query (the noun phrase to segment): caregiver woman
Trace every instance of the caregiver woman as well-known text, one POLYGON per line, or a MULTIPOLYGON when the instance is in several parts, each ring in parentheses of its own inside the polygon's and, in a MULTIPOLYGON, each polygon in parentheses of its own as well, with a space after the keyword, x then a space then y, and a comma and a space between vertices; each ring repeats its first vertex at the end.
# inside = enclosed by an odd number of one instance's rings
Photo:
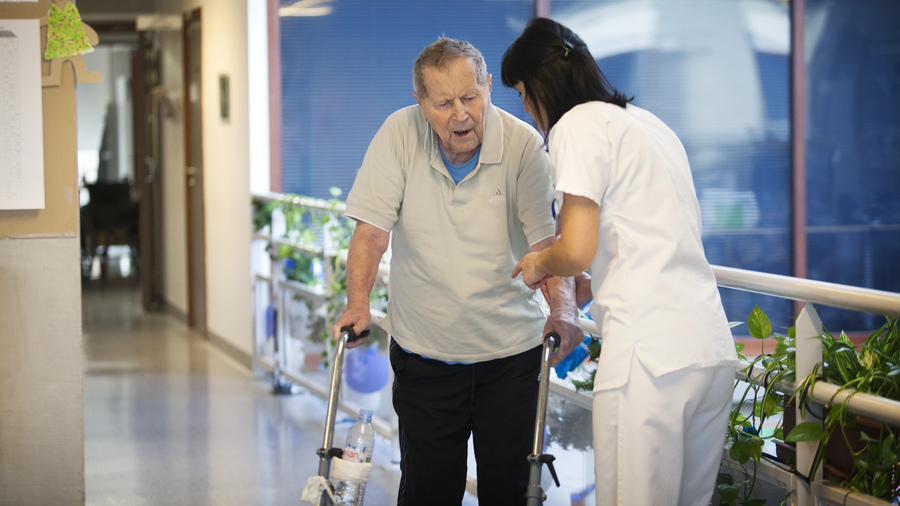
POLYGON ((687 155, 676 134, 653 114, 628 103, 632 100, 610 86, 581 38, 565 27, 549 19, 534 19, 506 52, 502 64, 502 83, 519 91, 525 109, 546 134, 557 201, 560 205, 557 242, 545 251, 526 255, 511 273, 535 289, 551 276, 579 276, 580 291, 594 297, 590 313, 601 329, 603 346, 593 388, 593 427, 597 505, 708 505, 714 489, 732 400, 732 389, 737 357, 716 284, 701 243, 701 219, 687 155))

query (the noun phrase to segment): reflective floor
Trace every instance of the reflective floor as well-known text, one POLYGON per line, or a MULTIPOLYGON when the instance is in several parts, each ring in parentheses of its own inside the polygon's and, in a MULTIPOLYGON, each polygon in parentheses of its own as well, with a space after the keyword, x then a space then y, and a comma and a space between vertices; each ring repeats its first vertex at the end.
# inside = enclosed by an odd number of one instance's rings
MULTIPOLYGON (((86 279, 83 288, 85 459, 86 504, 93 505, 297 505, 308 478, 317 474, 318 462, 315 450, 323 444, 325 401, 306 392, 288 396, 273 396, 269 379, 254 375, 203 339, 191 332, 179 317, 165 313, 143 313, 133 271, 120 263, 107 266, 102 279, 86 279)), ((391 443, 380 437, 376 442, 376 453, 366 495, 366 505, 395 504, 400 471, 391 461, 391 443)), ((335 427, 335 441, 342 441, 353 421, 343 417, 335 427)))

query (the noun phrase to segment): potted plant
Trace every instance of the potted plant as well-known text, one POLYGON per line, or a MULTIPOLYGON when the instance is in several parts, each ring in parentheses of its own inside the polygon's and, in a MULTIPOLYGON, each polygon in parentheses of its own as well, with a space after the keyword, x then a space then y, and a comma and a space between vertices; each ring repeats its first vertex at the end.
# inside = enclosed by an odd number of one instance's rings
MULTIPOLYGON (((754 498, 758 465, 761 460, 766 441, 774 442, 777 448, 784 440, 784 417, 778 419, 777 415, 787 412, 793 412, 791 401, 793 397, 784 392, 782 385, 792 385, 795 377, 796 355, 794 326, 788 329, 787 334, 773 333, 770 319, 758 306, 754 306, 747 320, 747 327, 751 336, 761 342, 761 354, 749 361, 743 354, 744 343, 734 343, 738 356, 748 364, 742 371, 747 377, 747 382, 735 382, 735 388, 744 387, 740 400, 733 408, 729 418, 725 445, 731 459, 740 466, 742 475, 739 480, 727 472, 720 473, 717 484, 719 499, 724 504, 741 504, 751 506, 765 504, 765 500, 754 498), (769 342, 774 342, 770 352, 765 352, 769 342), (774 426, 770 428, 772 419, 777 420, 774 426)), ((740 322, 732 323, 732 327, 739 326, 740 322)))
MULTIPOLYGON (((814 474, 820 465, 824 464, 828 477, 851 491, 861 492, 889 501, 895 501, 900 493, 900 447, 898 428, 868 418, 855 415, 847 407, 848 398, 842 402, 832 402, 825 406, 823 428, 815 422, 807 422, 797 425, 786 438, 793 441, 820 441, 810 474, 814 474)), ((826 330, 821 336, 823 347, 823 359, 801 385, 799 401, 803 407, 816 380, 824 380, 840 387, 839 392, 851 390, 851 395, 862 392, 900 401, 900 335, 897 318, 887 318, 883 326, 870 334, 858 348, 843 331, 836 337, 826 330)))

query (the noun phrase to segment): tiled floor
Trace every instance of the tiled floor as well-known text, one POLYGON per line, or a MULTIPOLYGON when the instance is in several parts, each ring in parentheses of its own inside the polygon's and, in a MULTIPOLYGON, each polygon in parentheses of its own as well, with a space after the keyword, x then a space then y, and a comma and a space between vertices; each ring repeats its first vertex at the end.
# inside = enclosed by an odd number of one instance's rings
MULTIPOLYGON (((83 290, 85 455, 86 504, 93 505, 214 505, 298 505, 307 478, 318 473, 316 449, 322 445, 326 407, 323 400, 305 392, 290 396, 273 396, 269 380, 251 373, 197 335, 193 334, 178 317, 163 313, 145 313, 141 310, 140 294, 132 279, 118 279, 109 271, 107 280, 86 281, 83 290)), ((366 494, 366 505, 395 504, 400 470, 391 462, 389 442, 381 438, 376 441, 376 455, 366 494)), ((334 441, 342 441, 352 422, 339 416, 334 441)))

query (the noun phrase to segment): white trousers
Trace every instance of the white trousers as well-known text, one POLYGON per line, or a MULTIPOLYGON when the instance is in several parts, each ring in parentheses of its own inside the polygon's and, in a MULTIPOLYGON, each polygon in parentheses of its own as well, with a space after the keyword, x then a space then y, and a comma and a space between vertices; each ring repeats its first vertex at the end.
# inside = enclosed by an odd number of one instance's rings
POLYGON ((597 506, 707 506, 714 490, 725 439, 727 420, 730 412, 735 370, 731 367, 717 367, 677 371, 654 379, 634 354, 628 381, 624 387, 593 393, 593 429, 597 506))

